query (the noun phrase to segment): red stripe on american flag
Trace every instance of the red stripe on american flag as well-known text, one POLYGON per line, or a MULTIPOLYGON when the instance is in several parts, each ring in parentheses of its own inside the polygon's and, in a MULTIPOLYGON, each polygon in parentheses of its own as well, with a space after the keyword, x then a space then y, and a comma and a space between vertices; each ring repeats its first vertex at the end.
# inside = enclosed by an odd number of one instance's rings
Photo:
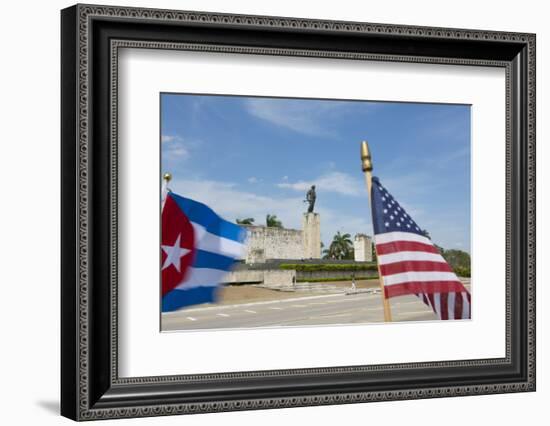
POLYGON ((377 254, 382 255, 405 251, 410 251, 425 252, 439 254, 439 250, 435 246, 428 244, 418 242, 410 241, 396 241, 392 242, 378 244, 376 246, 377 254))
MULTIPOLYGON (((423 300, 423 301, 426 305, 430 306, 429 301, 426 295, 422 293, 421 296, 423 300)), ((418 298, 418 293, 417 296, 418 298)))
POLYGON ((453 272, 449 265, 447 263, 430 261, 399 261, 401 262, 389 263, 391 264, 380 265, 380 273, 384 276, 407 272, 428 272, 432 271, 437 272, 453 272))
POLYGON ((449 293, 447 292, 445 293, 441 293, 440 296, 440 311, 441 311, 439 315, 441 320, 447 320, 449 319, 448 310, 448 297, 449 293))
POLYGON ((460 281, 423 281, 421 282, 409 282, 398 284, 388 285, 384 287, 386 298, 396 297, 399 296, 417 293, 422 293, 428 296, 433 307, 433 299, 431 296, 435 293, 455 292, 459 293, 466 290, 460 281))
POLYGON ((462 318, 463 304, 463 297, 462 293, 456 293, 455 298, 454 317, 455 319, 459 319, 462 318))

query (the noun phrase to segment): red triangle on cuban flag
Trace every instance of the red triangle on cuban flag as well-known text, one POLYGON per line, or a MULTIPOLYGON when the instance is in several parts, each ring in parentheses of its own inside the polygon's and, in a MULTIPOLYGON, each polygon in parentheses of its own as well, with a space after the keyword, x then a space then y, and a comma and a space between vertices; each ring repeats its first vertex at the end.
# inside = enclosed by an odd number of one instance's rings
POLYGON ((161 254, 162 292, 163 296, 172 290, 185 279, 189 269, 193 261, 195 253, 195 235, 193 227, 187 217, 181 210, 168 193, 162 211, 162 231, 161 254))

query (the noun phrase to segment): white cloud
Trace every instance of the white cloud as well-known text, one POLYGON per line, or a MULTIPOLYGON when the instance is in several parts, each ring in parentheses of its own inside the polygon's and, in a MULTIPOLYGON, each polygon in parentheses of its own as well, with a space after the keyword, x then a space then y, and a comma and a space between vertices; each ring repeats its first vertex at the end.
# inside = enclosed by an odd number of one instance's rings
MULTIPOLYGON (((214 181, 186 180, 173 180, 170 185, 171 190, 178 194, 207 204, 225 219, 234 222, 236 218, 251 217, 255 219, 255 223, 259 225, 265 224, 265 218, 267 214, 274 214, 282 221, 285 228, 302 229, 302 216, 305 211, 305 205, 302 197, 281 197, 275 198, 257 194, 247 191, 240 190, 237 185, 233 183, 214 181)), ((317 210, 321 216, 321 227, 322 239, 326 244, 330 243, 334 234, 338 231, 350 233, 352 237, 357 233, 373 234, 367 204, 365 210, 357 216, 352 216, 330 208, 321 207, 317 210)))
POLYGON ((180 145, 176 146, 173 146, 165 150, 166 154, 172 157, 184 158, 188 158, 189 154, 189 152, 184 146, 180 145))
POLYGON ((327 127, 327 123, 336 115, 342 113, 347 104, 343 102, 315 101, 292 99, 274 99, 252 98, 246 100, 245 107, 249 114, 255 117, 277 126, 310 136, 325 137, 334 137, 335 133, 327 127))
POLYGON ((463 161, 466 157, 470 155, 470 146, 467 146, 451 152, 438 158, 430 164, 434 164, 438 167, 442 169, 446 169, 454 163, 458 161, 463 161))
POLYGON ((425 170, 419 171, 386 173, 386 175, 391 177, 380 179, 382 184, 401 204, 420 205, 420 200, 425 200, 428 196, 441 190, 444 185, 444 183, 425 170))
POLYGON ((359 196, 364 195, 365 190, 362 186, 361 181, 345 173, 335 171, 322 175, 315 179, 306 181, 301 180, 293 183, 285 181, 277 184, 277 187, 282 188, 291 189, 295 191, 306 191, 313 185, 315 185, 318 192, 332 192, 344 195, 353 196, 359 196))
POLYGON ((176 140, 177 137, 172 135, 162 135, 161 138, 161 142, 164 143, 172 142, 172 141, 176 140))
POLYGON ((171 161, 185 159, 189 158, 189 151, 184 140, 181 137, 172 135, 161 135, 163 161, 171 161))
POLYGON ((275 214, 283 223, 284 227, 299 229, 301 225, 301 212, 305 209, 301 197, 291 197, 273 198, 241 190, 233 183, 203 180, 176 180, 171 183, 170 187, 174 192, 207 204, 223 217, 228 220, 234 222, 236 218, 253 217, 256 224, 264 224, 266 214, 275 214))
POLYGON ((251 177, 250 177, 246 180, 250 183, 258 183, 260 181, 257 177, 253 176, 251 177))

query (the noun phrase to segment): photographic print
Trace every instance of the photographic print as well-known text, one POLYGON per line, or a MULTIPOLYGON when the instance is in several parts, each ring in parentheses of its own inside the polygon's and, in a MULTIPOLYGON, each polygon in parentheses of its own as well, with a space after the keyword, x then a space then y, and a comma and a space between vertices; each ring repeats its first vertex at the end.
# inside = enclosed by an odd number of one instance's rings
POLYGON ((470 318, 470 105, 276 98, 165 93, 161 94, 161 157, 162 183, 160 264, 161 278, 161 331, 358 324, 397 321, 465 320, 470 318))
POLYGON ((61 11, 61 414, 74 420, 156 416, 524 392, 536 390, 536 243, 535 156, 536 126, 536 34, 527 33, 138 8, 76 4, 61 11))

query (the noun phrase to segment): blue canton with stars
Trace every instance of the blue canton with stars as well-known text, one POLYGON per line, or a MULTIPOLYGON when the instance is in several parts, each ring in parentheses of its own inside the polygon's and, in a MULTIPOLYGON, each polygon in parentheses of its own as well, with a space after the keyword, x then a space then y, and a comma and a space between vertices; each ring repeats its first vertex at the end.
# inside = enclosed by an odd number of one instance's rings
POLYGON ((409 232, 424 236, 422 230, 387 190, 382 185, 377 177, 372 177, 372 205, 373 225, 375 234, 381 234, 391 232, 409 232))

